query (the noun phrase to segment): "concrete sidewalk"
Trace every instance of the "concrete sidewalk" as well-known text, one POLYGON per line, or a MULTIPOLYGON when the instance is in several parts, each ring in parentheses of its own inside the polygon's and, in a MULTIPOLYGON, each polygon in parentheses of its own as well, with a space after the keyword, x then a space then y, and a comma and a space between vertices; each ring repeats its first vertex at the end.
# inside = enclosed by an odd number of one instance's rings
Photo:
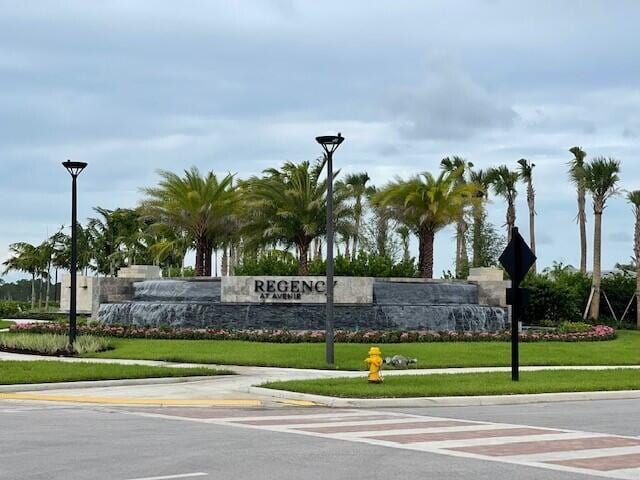
MULTIPOLYGON (((266 382, 293 380, 345 377, 366 377, 366 371, 346 371, 202 364, 178 363, 160 361, 94 358, 53 357, 0 352, 0 360, 29 361, 41 360, 48 361, 99 363, 113 363, 127 365, 169 366, 181 368, 194 367, 216 368, 234 371, 236 375, 190 379, 159 379, 123 380, 58 384, 18 385, 0 387, 0 394, 0 398, 11 399, 111 404, 132 404, 221 406, 234 405, 254 406, 277 403, 305 405, 318 404, 333 406, 355 405, 359 400, 338 399, 264 389, 258 387, 266 382)), ((480 368, 464 368, 388 370, 384 371, 384 376, 498 372, 509 372, 510 367, 484 367, 480 368)), ((640 366, 532 366, 520 368, 524 371, 557 370, 602 370, 619 368, 640 369, 640 366)), ((379 399, 386 406, 407 406, 409 399, 379 399)), ((415 404, 443 404, 442 398, 438 402, 416 399, 415 404)), ((476 397, 465 397, 465 404, 481 402, 471 399, 476 397)), ((510 403, 514 403, 518 396, 507 396, 510 403)), ((372 407, 372 400, 366 400, 366 406, 372 407)))

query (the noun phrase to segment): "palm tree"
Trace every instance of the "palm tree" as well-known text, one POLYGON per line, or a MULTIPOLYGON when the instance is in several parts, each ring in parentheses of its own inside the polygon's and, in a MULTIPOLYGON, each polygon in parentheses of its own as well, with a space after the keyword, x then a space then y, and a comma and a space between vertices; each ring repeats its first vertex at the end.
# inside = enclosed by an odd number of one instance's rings
MULTIPOLYGON (((536 251, 535 232, 535 217, 536 213, 535 208, 535 191, 533 185, 533 170, 535 164, 523 158, 518 160, 520 177, 527 185, 527 201, 529 213, 529 225, 530 247, 534 255, 536 251)), ((535 262, 531 269, 533 273, 537 272, 535 262)))
POLYGON ((629 192, 627 196, 628 201, 632 204, 635 218, 634 239, 634 256, 636 272, 636 328, 640 330, 640 190, 634 190, 636 191, 629 192))
POLYGON ((154 224, 149 227, 149 232, 156 235, 150 238, 148 251, 153 260, 154 264, 159 265, 170 260, 169 266, 175 266, 177 262, 180 269, 180 276, 184 278, 184 262, 186 254, 193 243, 193 239, 189 237, 188 233, 167 226, 162 224, 154 224))
POLYGON ((39 262, 39 266, 41 281, 46 279, 45 300, 45 310, 48 310, 50 293, 51 277, 51 268, 55 251, 53 242, 49 239, 47 239, 37 247, 39 262))
POLYGON ((408 262, 411 258, 410 256, 409 245, 411 230, 405 225, 400 225, 396 228, 396 232, 400 238, 403 252, 403 261, 408 262))
POLYGON ((433 278, 433 254, 435 233, 449 224, 458 220, 463 207, 470 202, 475 194, 475 187, 471 184, 463 184, 459 182, 458 172, 451 173, 442 171, 437 178, 427 171, 407 180, 397 179, 386 185, 374 198, 374 202, 380 206, 389 208, 392 216, 401 223, 407 226, 419 239, 419 266, 422 277, 427 278, 433 278))
POLYGON ((476 198, 472 205, 473 228, 472 237, 472 241, 473 259, 472 263, 474 267, 482 267, 482 252, 483 234, 485 223, 485 205, 488 201, 489 190, 491 185, 489 176, 487 172, 480 169, 470 171, 470 181, 476 186, 476 198))
POLYGON ((520 176, 518 172, 510 170, 505 164, 498 167, 490 169, 488 175, 495 194, 504 198, 507 203, 506 219, 507 235, 507 241, 510 242, 512 235, 512 230, 515 225, 516 215, 515 201, 517 196, 517 186, 520 176))
POLYGON ((594 250, 592 284, 593 296, 589 316, 596 321, 599 317, 600 304, 601 262, 602 216, 607 200, 618 192, 617 185, 619 180, 620 162, 614 159, 598 157, 583 165, 584 187, 592 196, 594 215, 594 250))
MULTIPOLYGON (((466 236, 469 226, 465 218, 465 210, 466 205, 462 205, 459 217, 456 222, 456 263, 455 268, 456 274, 456 278, 462 278, 464 270, 468 268, 469 262, 467 250, 466 236)), ((473 166, 473 164, 460 157, 454 156, 452 158, 448 157, 441 160, 441 168, 445 171, 451 173, 456 173, 457 182, 463 184, 467 182, 467 175, 473 166)))
POLYGON ((161 181, 157 187, 142 189, 147 197, 141 204, 141 211, 156 222, 187 233, 194 241, 196 253, 196 263, 195 270, 197 276, 211 276, 211 267, 212 249, 221 239, 227 230, 226 229, 237 210, 239 202, 238 188, 233 183, 233 174, 228 174, 220 180, 212 171, 203 176, 197 168, 193 167, 189 170, 185 170, 183 178, 169 171, 159 171, 161 181))
POLYGON ((357 256, 358 250, 358 244, 362 236, 361 228, 363 216, 363 201, 366 195, 367 189, 367 184, 370 178, 366 172, 358 173, 347 175, 344 181, 337 182, 336 186, 336 190, 343 189, 348 199, 354 202, 353 206, 354 230, 351 254, 353 259, 357 256))
POLYGON ((369 186, 366 190, 367 199, 374 216, 374 223, 371 229, 373 241, 368 250, 375 250, 376 254, 381 257, 387 257, 391 252, 391 241, 389 233, 391 216, 390 208, 375 200, 380 190, 375 186, 369 186))
MULTIPOLYGON (((246 181, 244 186, 247 192, 248 205, 246 216, 247 223, 244 229, 249 246, 254 249, 262 247, 282 245, 287 249, 294 246, 297 251, 298 275, 307 275, 310 246, 313 240, 326 234, 326 195, 327 183, 321 174, 326 162, 324 158, 312 163, 308 161, 298 163, 286 162, 281 169, 266 169, 262 177, 253 177, 246 181)), ((334 198, 334 211, 335 231, 341 231, 347 211, 341 191, 336 191, 334 198)), ((334 172, 335 179, 339 172, 334 172)))
POLYGON ((5 267, 4 273, 11 271, 18 271, 31 274, 31 309, 35 308, 36 296, 36 286, 35 288, 36 276, 39 272, 40 256, 37 247, 26 242, 19 242, 9 245, 9 249, 11 257, 2 263, 5 267))
POLYGON ((572 181, 576 186, 577 193, 578 209, 577 220, 579 224, 580 240, 580 272, 586 275, 587 267, 587 245, 586 222, 586 192, 584 182, 584 160, 587 154, 579 146, 574 146, 569 151, 574 155, 574 159, 569 164, 569 174, 572 181))

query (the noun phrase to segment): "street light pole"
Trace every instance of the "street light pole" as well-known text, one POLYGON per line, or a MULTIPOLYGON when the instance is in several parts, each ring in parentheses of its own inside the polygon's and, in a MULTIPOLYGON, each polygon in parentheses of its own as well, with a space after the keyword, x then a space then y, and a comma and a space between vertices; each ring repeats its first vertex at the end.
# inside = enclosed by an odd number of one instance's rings
POLYGON ((326 231, 327 242, 326 249, 327 253, 326 266, 326 318, 325 322, 326 354, 326 363, 332 366, 335 362, 334 347, 334 264, 333 252, 334 232, 333 205, 333 153, 344 140, 340 133, 336 136, 324 136, 316 137, 316 141, 324 148, 327 165, 327 208, 326 231))
POLYGON ((87 163, 81 162, 73 162, 69 160, 62 163, 72 177, 72 212, 71 235, 71 255, 69 268, 70 272, 69 334, 69 350, 71 351, 75 342, 77 329, 76 327, 77 307, 77 235, 77 177, 87 165, 87 163))

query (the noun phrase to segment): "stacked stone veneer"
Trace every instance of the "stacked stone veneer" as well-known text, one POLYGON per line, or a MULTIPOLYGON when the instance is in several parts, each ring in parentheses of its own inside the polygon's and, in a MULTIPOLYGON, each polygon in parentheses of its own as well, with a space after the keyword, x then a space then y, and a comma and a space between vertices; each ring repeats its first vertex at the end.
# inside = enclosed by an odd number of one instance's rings
MULTIPOLYGON (((96 317, 105 323, 153 326, 166 326, 199 328, 262 329, 324 329, 325 304, 291 303, 221 302, 221 287, 219 279, 165 279, 131 283, 127 286, 117 283, 106 286, 96 317)), ((499 297, 484 293, 477 282, 449 282, 434 280, 426 281, 414 279, 370 279, 373 293, 370 303, 339 303, 334 306, 335 326, 340 329, 455 330, 461 331, 478 330, 492 331, 504 329, 508 326, 506 312, 501 304, 481 305, 480 300, 494 301, 499 297)))

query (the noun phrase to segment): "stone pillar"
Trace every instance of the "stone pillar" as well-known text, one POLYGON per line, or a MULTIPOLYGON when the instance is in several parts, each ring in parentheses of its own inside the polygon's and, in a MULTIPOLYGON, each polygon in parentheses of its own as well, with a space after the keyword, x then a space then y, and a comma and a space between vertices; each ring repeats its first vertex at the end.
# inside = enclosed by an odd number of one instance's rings
POLYGON ((485 305, 506 307, 506 290, 509 286, 510 282, 504 280, 504 274, 502 270, 496 267, 476 267, 471 269, 467 280, 478 286, 478 301, 480 305, 485 305))

